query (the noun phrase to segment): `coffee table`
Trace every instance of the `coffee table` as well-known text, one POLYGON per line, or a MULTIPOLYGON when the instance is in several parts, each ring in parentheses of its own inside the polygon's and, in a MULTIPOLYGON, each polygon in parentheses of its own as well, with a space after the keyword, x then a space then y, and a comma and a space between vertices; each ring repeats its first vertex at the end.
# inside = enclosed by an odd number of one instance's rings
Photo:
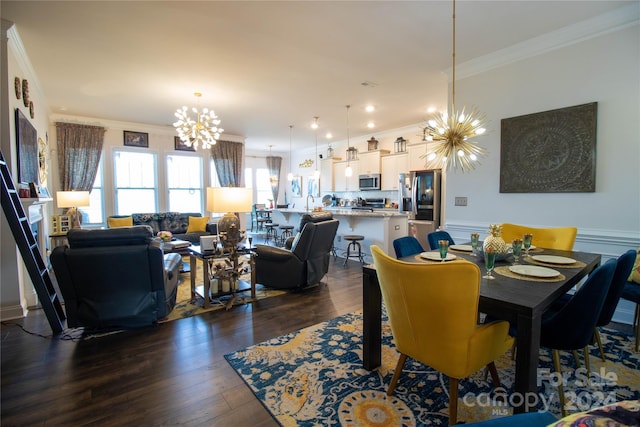
POLYGON ((226 310, 230 309, 237 298, 237 294, 242 292, 251 291, 251 300, 255 302, 256 296, 255 263, 253 257, 253 252, 248 249, 244 249, 230 253, 217 253, 213 251, 202 251, 199 245, 190 245, 187 249, 190 255, 191 285, 191 292, 193 301, 199 295, 204 299, 204 308, 209 308, 211 303, 211 299, 228 295, 232 295, 226 306, 226 310), (230 269, 238 270, 240 262, 239 257, 243 255, 249 255, 249 261, 251 279, 249 284, 243 279, 238 279, 237 289, 226 292, 220 291, 214 294, 211 293, 210 282, 210 276, 209 261, 218 259, 220 260, 229 259, 231 265, 230 269), (196 286, 196 265, 198 259, 203 262, 203 282, 202 286, 196 286))

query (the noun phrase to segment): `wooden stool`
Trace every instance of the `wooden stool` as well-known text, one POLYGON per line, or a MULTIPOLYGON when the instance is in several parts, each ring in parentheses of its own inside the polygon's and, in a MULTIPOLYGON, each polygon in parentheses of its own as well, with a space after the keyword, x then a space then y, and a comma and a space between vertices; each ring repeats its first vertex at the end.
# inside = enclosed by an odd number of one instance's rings
POLYGON ((294 226, 290 225, 282 225, 279 227, 281 231, 280 236, 280 242, 281 246, 284 246, 286 241, 288 238, 293 236, 293 232, 294 226))
POLYGON ((280 224, 269 222, 267 222, 264 224, 267 229, 265 240, 265 241, 268 245, 269 240, 272 240, 274 245, 277 246, 278 239, 277 232, 277 228, 280 224))
POLYGON ((343 239, 350 242, 347 247, 345 259, 343 265, 346 266, 349 258, 359 258, 360 262, 364 264, 364 260, 361 249, 360 241, 364 240, 364 236, 360 235, 344 235, 343 239), (354 252, 352 255, 351 253, 352 248, 354 252))

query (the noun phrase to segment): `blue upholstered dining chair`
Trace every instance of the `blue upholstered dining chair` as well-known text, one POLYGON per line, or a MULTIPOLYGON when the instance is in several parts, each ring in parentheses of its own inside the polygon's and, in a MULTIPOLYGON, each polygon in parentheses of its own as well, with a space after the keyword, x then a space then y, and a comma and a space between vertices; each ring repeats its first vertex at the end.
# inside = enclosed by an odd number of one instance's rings
POLYGON ((404 236, 394 240, 393 245, 396 257, 397 259, 404 257, 424 252, 423 248, 419 241, 413 236, 404 236))
POLYGON ((448 240, 450 245, 454 245, 455 243, 449 233, 445 231, 439 230, 440 231, 435 231, 427 234, 427 238, 431 251, 439 248, 438 242, 440 240, 448 240))
MULTIPOLYGON (((602 345, 598 328, 606 325, 610 323, 622 294, 625 285, 633 267, 636 256, 636 250, 629 250, 615 260, 616 266, 609 290, 606 296, 603 307, 594 329, 594 337, 598 346, 602 360, 606 361, 602 345)), ((567 304, 572 297, 570 294, 565 294, 552 305, 551 310, 557 311, 567 304)), ((589 357, 586 352, 584 358, 589 357)))
MULTIPOLYGON (((561 373, 559 350, 575 351, 580 349, 584 350, 586 368, 590 371, 587 347, 591 342, 594 330, 598 321, 608 293, 617 264, 616 260, 611 259, 593 271, 584 283, 564 305, 556 310, 552 307, 543 314, 541 322, 541 330, 540 345, 552 349, 554 368, 556 372, 561 373)), ((566 416, 563 388, 561 382, 558 386, 562 417, 566 416)))
POLYGON ((636 305, 633 324, 635 331, 636 336, 635 343, 635 348, 636 352, 640 351, 639 349, 640 339, 640 284, 634 283, 630 281, 627 281, 624 286, 621 296, 621 298, 635 303, 636 305))
POLYGON ((636 257, 636 250, 629 250, 617 259, 615 272, 601 314, 594 330, 594 334, 598 345, 602 360, 606 361, 599 333, 598 328, 606 325, 610 323, 619 302, 630 274, 633 268, 636 257))

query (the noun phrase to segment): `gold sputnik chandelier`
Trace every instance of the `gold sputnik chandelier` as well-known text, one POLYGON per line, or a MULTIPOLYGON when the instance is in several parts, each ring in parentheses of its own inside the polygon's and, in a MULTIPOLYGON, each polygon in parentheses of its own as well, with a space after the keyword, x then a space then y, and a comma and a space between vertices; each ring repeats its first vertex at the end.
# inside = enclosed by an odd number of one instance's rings
MULTIPOLYGON (((220 120, 214 111, 204 107, 201 112, 194 106, 191 111, 195 114, 195 120, 190 117, 187 112, 187 107, 184 106, 176 110, 175 115, 178 120, 173 124, 181 140, 185 145, 197 149, 200 144, 203 149, 207 149, 216 143, 224 129, 218 127, 220 120)), ((203 95, 197 92, 193 94, 199 99, 203 95)))
POLYGON ((455 45, 456 38, 455 25, 455 0, 453 0, 453 39, 452 62, 452 77, 451 116, 444 112, 435 115, 427 123, 423 130, 423 140, 430 142, 436 142, 435 147, 420 157, 426 158, 428 167, 450 170, 460 170, 464 172, 475 168, 479 158, 486 155, 486 150, 475 143, 472 138, 485 133, 485 116, 474 107, 467 115, 464 106, 460 112, 455 110, 455 45))

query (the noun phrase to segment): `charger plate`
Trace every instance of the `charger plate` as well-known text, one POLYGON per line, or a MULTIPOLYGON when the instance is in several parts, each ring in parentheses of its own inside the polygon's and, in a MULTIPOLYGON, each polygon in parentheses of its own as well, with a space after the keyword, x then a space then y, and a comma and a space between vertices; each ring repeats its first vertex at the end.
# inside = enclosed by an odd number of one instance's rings
MULTIPOLYGON (((441 261, 441 258, 439 252, 422 252, 420 255, 422 258, 434 261, 441 261)), ((453 260, 457 258, 456 255, 455 255, 448 253, 446 258, 445 261, 448 261, 453 260)))
POLYGON ((448 247, 450 248, 450 249, 463 252, 472 252, 473 250, 472 246, 470 245, 455 244, 448 247))
POLYGON ((510 271, 521 275, 539 278, 552 278, 560 275, 560 272, 550 268, 536 266, 522 265, 516 265, 508 267, 510 271))
POLYGON ((539 262, 551 264, 572 264, 576 262, 576 260, 571 258, 559 256, 549 255, 534 255, 530 257, 539 262))

